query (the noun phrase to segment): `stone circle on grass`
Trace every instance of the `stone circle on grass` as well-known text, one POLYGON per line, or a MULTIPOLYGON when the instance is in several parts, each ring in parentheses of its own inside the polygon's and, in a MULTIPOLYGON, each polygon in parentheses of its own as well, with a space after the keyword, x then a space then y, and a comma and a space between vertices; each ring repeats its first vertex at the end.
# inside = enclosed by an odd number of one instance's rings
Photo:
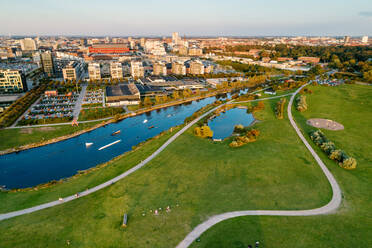
POLYGON ((310 119, 306 122, 307 124, 317 128, 321 128, 329 130, 337 131, 338 130, 344 130, 344 126, 341 124, 332 120, 317 118, 313 118, 315 119, 310 119))

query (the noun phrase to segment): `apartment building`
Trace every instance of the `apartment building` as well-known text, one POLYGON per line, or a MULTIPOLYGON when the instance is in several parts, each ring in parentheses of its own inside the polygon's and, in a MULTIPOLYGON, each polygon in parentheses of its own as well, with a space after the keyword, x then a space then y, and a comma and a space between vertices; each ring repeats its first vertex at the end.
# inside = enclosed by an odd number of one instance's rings
POLYGON ((197 75, 204 74, 205 70, 204 72, 204 65, 201 61, 197 60, 193 61, 191 61, 190 64, 190 74, 197 75))
POLYGON ((98 63, 91 63, 88 65, 88 69, 89 79, 92 80, 100 80, 101 78, 101 73, 100 64, 98 63))
POLYGON ((17 70, 5 69, 0 69, 0 92, 3 93, 12 92, 27 91, 27 86, 25 78, 21 71, 17 70))
POLYGON ((111 78, 116 79, 122 79, 123 77, 123 71, 122 64, 117 62, 111 62, 110 65, 110 70, 111 78))
POLYGON ((70 81, 74 80, 78 80, 80 77, 81 73, 83 69, 83 65, 79 62, 75 61, 70 61, 70 62, 66 67, 62 69, 62 72, 64 80, 70 80, 70 81))
POLYGON ((32 51, 37 50, 36 41, 31 38, 27 38, 20 40, 21 50, 24 51, 32 51))
POLYGON ((203 54, 203 50, 201 48, 197 47, 192 47, 188 49, 188 55, 191 56, 202 56, 203 54))
POLYGON ((139 78, 144 77, 144 68, 142 62, 138 61, 131 61, 131 74, 133 78, 139 78))
POLYGON ((46 51, 48 52, 45 52, 40 55, 42 66, 43 72, 49 77, 53 77, 54 75, 55 70, 54 67, 53 55, 52 54, 50 51, 46 51))
POLYGON ((186 67, 183 62, 179 61, 174 61, 172 64, 172 73, 178 75, 186 75, 186 67))
POLYGON ((158 61, 153 64, 153 75, 165 75, 163 76, 167 75, 167 68, 165 63, 160 61, 158 61))

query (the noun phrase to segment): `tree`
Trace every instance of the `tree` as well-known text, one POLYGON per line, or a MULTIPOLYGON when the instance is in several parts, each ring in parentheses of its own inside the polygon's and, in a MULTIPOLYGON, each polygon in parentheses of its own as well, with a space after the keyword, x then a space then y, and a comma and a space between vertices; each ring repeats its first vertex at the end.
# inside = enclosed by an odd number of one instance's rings
POLYGON ((173 90, 172 97, 174 99, 178 99, 179 97, 179 92, 175 90, 174 92, 173 90))
POLYGON ((150 98, 149 97, 145 97, 143 101, 144 106, 147 107, 152 106, 152 102, 150 98))

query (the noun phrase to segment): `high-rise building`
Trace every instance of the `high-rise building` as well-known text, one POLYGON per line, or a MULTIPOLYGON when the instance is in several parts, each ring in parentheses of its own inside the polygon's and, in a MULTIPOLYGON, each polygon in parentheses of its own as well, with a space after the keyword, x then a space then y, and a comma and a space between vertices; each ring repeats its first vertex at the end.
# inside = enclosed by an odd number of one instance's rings
POLYGON ((179 37, 179 33, 177 32, 173 32, 172 35, 172 42, 174 45, 178 45, 181 44, 181 38, 179 37))
POLYGON ((368 43, 368 36, 363 36, 361 40, 362 43, 368 43))
POLYGON ((201 61, 197 60, 193 61, 191 61, 190 64, 190 74, 197 75, 204 74, 204 65, 201 61))
POLYGON ((145 46, 146 39, 145 38, 141 38, 140 41, 140 45, 143 49, 145 46))
POLYGON ((31 38, 26 38, 21 40, 20 39, 21 49, 23 51, 32 51, 37 50, 37 47, 35 41, 31 38))
POLYGON ((79 78, 82 71, 82 64, 77 61, 70 61, 68 65, 64 68, 62 70, 64 80, 76 80, 79 78))
POLYGON ((186 75, 186 67, 183 62, 179 61, 174 61, 172 64, 172 73, 178 75, 186 75))
POLYGON ((349 43, 350 41, 350 36, 345 36, 344 39, 344 43, 349 43))
POLYGON ((167 75, 167 68, 165 63, 160 61, 158 61, 153 64, 153 75, 165 75, 163 76, 167 75))
POLYGON ((138 61, 131 61, 131 74, 133 78, 139 78, 144 77, 144 68, 142 62, 138 61))
POLYGON ((98 63, 91 63, 88 65, 88 69, 89 79, 92 80, 99 80, 101 79, 101 75, 100 64, 98 63))
POLYGON ((4 69, 0 69, 0 92, 3 93, 12 92, 27 91, 27 86, 25 78, 21 71, 16 70, 4 69))
POLYGON ((123 77, 123 71, 122 64, 117 62, 111 62, 110 65, 110 70, 111 78, 116 79, 122 79, 123 77))
POLYGON ((52 53, 49 51, 48 51, 41 54, 41 59, 43 71, 48 77, 53 77, 54 75, 54 63, 52 53))

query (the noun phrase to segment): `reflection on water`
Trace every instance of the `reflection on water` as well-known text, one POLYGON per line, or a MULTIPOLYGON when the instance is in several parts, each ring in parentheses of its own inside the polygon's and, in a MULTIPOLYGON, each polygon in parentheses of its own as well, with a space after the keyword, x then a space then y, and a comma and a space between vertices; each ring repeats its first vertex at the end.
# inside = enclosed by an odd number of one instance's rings
POLYGON ((213 132, 213 139, 224 139, 228 137, 233 133, 234 127, 236 125, 241 124, 244 126, 248 126, 254 121, 254 117, 251 113, 247 114, 247 110, 245 109, 234 108, 223 113, 208 122, 208 124, 213 132))

